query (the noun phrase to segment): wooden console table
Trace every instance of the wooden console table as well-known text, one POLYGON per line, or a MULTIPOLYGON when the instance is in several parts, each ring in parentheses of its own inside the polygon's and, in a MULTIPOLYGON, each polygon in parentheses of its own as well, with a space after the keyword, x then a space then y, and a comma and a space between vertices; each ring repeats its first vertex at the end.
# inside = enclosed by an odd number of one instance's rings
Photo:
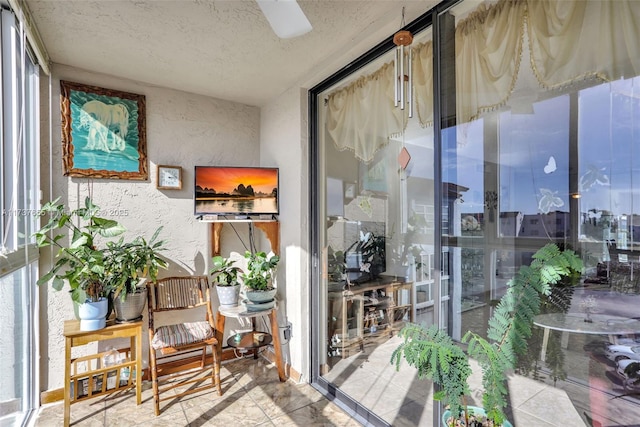
POLYGON ((404 320, 407 315, 413 323, 413 307, 415 303, 413 299, 413 282, 403 282, 391 279, 384 278, 378 280, 357 285, 353 285, 346 290, 329 292, 328 297, 330 322, 329 323, 329 349, 344 358, 348 356, 349 351, 352 346, 356 346, 363 352, 365 340, 391 336, 405 324, 404 320))
POLYGON ((119 324, 109 323, 105 328, 94 331, 81 331, 79 320, 64 321, 65 353, 64 407, 64 427, 69 426, 70 418, 70 405, 79 401, 97 396, 135 387, 136 391, 137 405, 141 405, 142 377, 142 322, 136 322, 119 324), (117 338, 130 338, 130 348, 117 350, 121 353, 129 353, 129 360, 105 367, 101 359, 110 352, 103 352, 74 359, 71 358, 72 348, 93 342, 107 340, 117 338), (78 363, 86 363, 86 371, 78 372, 78 363), (73 383, 73 393, 71 389, 73 383))

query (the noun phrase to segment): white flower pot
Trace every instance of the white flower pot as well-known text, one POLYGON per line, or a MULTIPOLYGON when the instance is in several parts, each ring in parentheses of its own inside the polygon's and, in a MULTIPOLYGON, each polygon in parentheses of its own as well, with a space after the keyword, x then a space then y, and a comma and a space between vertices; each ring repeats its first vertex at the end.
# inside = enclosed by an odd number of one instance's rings
POLYGON ((108 312, 108 298, 103 297, 97 302, 86 301, 85 303, 78 305, 78 315, 80 319, 80 331, 92 331, 101 329, 106 326, 106 316, 108 312))
POLYGON ((237 284, 233 286, 220 286, 216 285, 217 293, 220 305, 220 308, 227 308, 236 307, 238 304, 240 288, 240 284, 237 284))

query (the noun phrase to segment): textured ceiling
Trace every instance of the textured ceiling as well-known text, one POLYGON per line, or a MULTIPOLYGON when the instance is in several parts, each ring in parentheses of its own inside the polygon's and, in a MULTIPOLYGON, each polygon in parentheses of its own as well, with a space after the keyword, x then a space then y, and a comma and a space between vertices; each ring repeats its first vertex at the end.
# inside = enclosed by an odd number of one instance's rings
POLYGON ((297 0, 313 27, 311 32, 294 39, 280 39, 273 33, 255 0, 26 0, 52 62, 160 86, 258 106, 264 105, 293 86, 310 87, 338 70, 392 34, 400 28, 402 7, 406 7, 404 22, 408 23, 434 6, 437 0, 297 0))

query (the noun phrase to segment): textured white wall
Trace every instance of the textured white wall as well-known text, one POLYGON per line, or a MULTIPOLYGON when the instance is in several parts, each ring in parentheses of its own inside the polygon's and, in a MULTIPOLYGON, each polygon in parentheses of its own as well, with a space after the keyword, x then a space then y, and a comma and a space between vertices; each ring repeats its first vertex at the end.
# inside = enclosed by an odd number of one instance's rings
MULTIPOLYGON (((95 203, 108 213, 112 209, 124 210, 127 214, 116 218, 126 226, 130 237, 141 234, 149 238, 159 225, 165 226, 160 237, 166 240, 168 249, 164 254, 170 261, 170 269, 162 275, 207 274, 210 257, 210 233, 208 225, 195 220, 193 213, 193 166, 198 165, 225 165, 256 166, 260 164, 260 110, 255 107, 147 85, 54 64, 51 85, 52 96, 51 109, 52 156, 49 156, 48 119, 48 100, 46 94, 41 97, 43 136, 41 155, 43 203, 59 196, 73 208, 83 201, 86 196, 92 195, 95 203), (144 182, 137 181, 72 178, 62 176, 60 109, 60 79, 146 95, 147 150, 150 179, 144 182), (156 190, 156 168, 157 164, 177 165, 183 168, 183 190, 156 190), (46 167, 51 164, 51 181, 46 167)), ((63 387, 64 365, 64 341, 62 335, 63 321, 74 317, 69 294, 42 287, 41 291, 41 388, 45 390, 63 387)), ((234 250, 243 253, 244 248, 230 226, 224 226, 222 237, 222 254, 234 250)), ((42 254, 41 270, 45 272, 52 255, 43 249, 42 254)), ((240 234, 246 242, 246 231, 239 226, 240 234)), ((144 334, 146 364, 146 329, 144 334)), ((44 94, 48 90, 43 82, 44 94)))
POLYGON ((277 164, 280 169, 280 182, 281 206, 280 210, 281 234, 280 249, 286 269, 280 269, 278 276, 278 295, 281 302, 279 314, 280 325, 292 324, 292 336, 289 344, 283 348, 283 353, 291 365, 302 375, 304 380, 309 381, 310 359, 309 289, 308 272, 309 259, 308 254, 308 183, 309 185, 307 122, 307 91, 296 88, 291 88, 261 110, 261 164, 277 164))

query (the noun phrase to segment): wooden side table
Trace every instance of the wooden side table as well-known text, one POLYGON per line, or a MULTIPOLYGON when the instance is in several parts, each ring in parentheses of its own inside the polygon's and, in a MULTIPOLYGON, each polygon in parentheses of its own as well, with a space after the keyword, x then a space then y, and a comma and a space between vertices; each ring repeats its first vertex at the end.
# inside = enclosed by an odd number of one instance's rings
POLYGON ((328 292, 328 307, 330 315, 329 329, 329 346, 331 350, 339 351, 342 358, 349 357, 350 349, 357 346, 360 351, 364 351, 365 341, 376 337, 391 336, 405 324, 404 317, 408 313, 410 322, 414 321, 413 313, 414 299, 414 286, 413 282, 398 281, 394 279, 385 278, 379 280, 351 286, 348 290, 328 292), (368 298, 375 293, 374 301, 368 298))
POLYGON ((122 324, 108 323, 105 328, 94 331, 80 331, 80 323, 77 319, 64 322, 65 352, 64 407, 64 427, 69 426, 70 418, 70 405, 78 401, 117 391, 135 387, 136 391, 137 404, 141 405, 142 377, 142 321, 122 324), (122 352, 128 350, 130 354, 129 360, 109 366, 104 366, 101 359, 107 352, 71 359, 71 348, 93 342, 107 340, 116 338, 130 338, 130 349, 118 350, 122 352), (86 362, 87 370, 80 373, 76 372, 78 362, 86 362), (81 396, 80 384, 84 385, 86 380, 86 393, 81 396), (114 384, 110 384, 110 377, 114 384), (74 367, 74 373, 70 372, 74 367), (136 373, 134 378, 132 371, 136 373), (74 389, 72 394, 71 385, 74 389))
MULTIPOLYGON (((278 375, 281 382, 285 382, 287 379, 282 358, 282 350, 280 340, 280 334, 277 319, 277 312, 276 308, 259 311, 248 311, 241 305, 231 308, 219 308, 216 317, 216 331, 218 342, 218 350, 220 355, 225 327, 225 322, 227 317, 242 319, 248 319, 252 320, 257 317, 265 316, 269 316, 272 332, 271 336, 275 353, 276 365, 278 371, 278 375)), ((253 332, 249 335, 245 335, 249 340, 253 341, 253 332)), ((249 348, 249 345, 244 346, 239 344, 237 347, 249 348)), ((256 348, 265 344, 261 344, 251 348, 256 348)))

